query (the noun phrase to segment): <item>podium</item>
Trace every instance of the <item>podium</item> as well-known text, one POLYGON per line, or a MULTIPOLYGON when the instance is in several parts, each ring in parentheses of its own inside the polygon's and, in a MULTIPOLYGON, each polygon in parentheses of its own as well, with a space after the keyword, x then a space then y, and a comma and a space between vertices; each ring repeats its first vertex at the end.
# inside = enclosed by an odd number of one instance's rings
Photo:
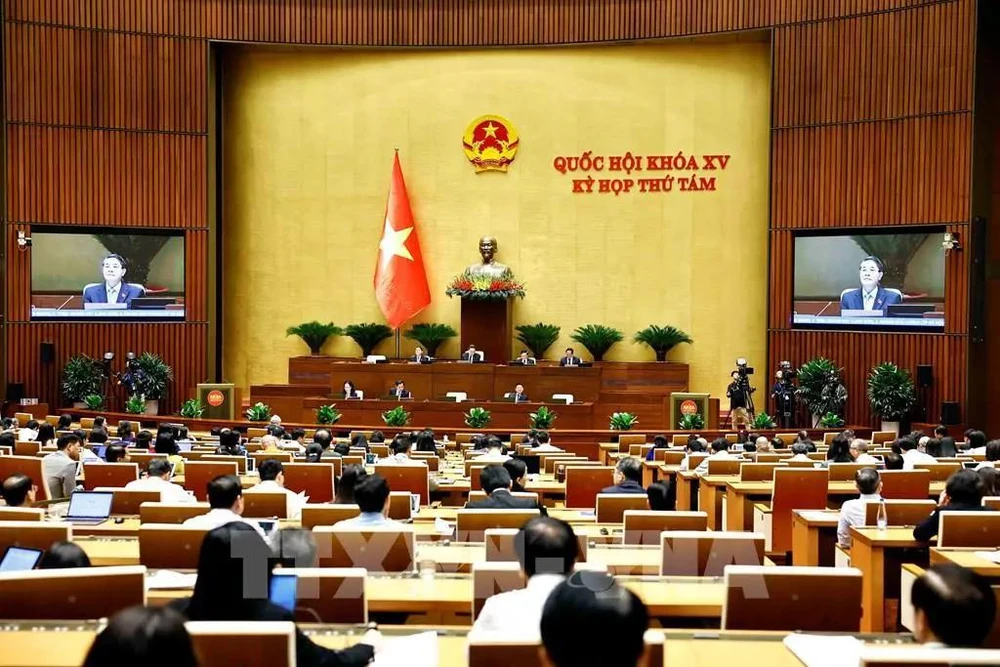
POLYGON ((512 299, 461 299, 461 354, 471 345, 484 352, 486 362, 493 364, 505 362, 512 358, 511 351, 513 337, 512 299))
POLYGON ((235 420, 240 411, 240 398, 234 384, 226 383, 199 383, 196 394, 204 410, 202 418, 206 419, 229 420, 235 420))

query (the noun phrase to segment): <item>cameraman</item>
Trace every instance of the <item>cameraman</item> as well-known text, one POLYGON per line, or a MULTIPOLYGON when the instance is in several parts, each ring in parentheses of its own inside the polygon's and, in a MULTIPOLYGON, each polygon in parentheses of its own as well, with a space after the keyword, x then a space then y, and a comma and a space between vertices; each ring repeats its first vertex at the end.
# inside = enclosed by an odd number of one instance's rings
POLYGON ((738 370, 732 370, 731 375, 732 381, 728 386, 726 394, 730 401, 730 412, 738 408, 747 408, 746 392, 742 389, 740 373, 738 370))

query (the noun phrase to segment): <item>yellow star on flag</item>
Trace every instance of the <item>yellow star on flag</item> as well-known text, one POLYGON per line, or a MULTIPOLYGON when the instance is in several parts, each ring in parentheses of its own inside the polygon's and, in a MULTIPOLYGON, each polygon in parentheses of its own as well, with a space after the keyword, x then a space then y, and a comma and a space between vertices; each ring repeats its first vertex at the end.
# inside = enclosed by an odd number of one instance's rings
POLYGON ((500 128, 490 122, 484 129, 486 133, 486 137, 491 137, 496 138, 496 131, 500 128))
POLYGON ((400 256, 413 262, 413 258, 405 243, 413 230, 413 226, 400 230, 395 230, 387 217, 385 224, 383 235, 379 245, 381 253, 381 262, 383 267, 387 266, 393 256, 400 256))

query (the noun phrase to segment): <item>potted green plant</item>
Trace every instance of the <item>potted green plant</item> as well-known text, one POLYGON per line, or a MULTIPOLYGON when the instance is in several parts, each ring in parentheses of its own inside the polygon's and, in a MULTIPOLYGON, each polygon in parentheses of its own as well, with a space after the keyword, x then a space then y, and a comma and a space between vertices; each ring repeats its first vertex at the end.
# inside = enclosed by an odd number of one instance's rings
POLYGON ((900 421, 906 417, 916 402, 916 394, 913 380, 909 372, 892 363, 886 362, 873 367, 867 379, 867 393, 873 413, 882 419, 881 430, 899 432, 900 421))
POLYGON ((547 430, 551 428, 553 423, 557 417, 556 413, 544 405, 538 408, 537 411, 529 414, 529 425, 532 430, 547 430))
POLYGON ((822 416, 819 422, 819 425, 824 428, 841 428, 845 426, 845 420, 839 415, 833 412, 828 412, 822 416))
POLYGON ((249 421, 260 422, 269 420, 272 415, 271 408, 266 404, 262 402, 257 402, 246 410, 246 416, 249 421))
POLYGON ((683 331, 673 326, 666 326, 650 325, 634 334, 634 342, 648 345, 655 353, 656 361, 661 362, 665 361, 667 353, 675 346, 682 343, 694 343, 692 339, 683 331))
POLYGON ((136 359, 136 371, 134 379, 134 394, 145 396, 147 403, 145 414, 158 415, 160 400, 166 398, 169 383, 173 378, 172 368, 163 361, 158 355, 146 352, 139 355, 136 359))
POLYGON ((90 394, 84 397, 83 406, 92 411, 99 411, 105 409, 105 399, 103 395, 95 393, 94 394, 90 394))
POLYGON ((438 323, 419 323, 413 325, 408 331, 404 332, 403 336, 411 340, 417 341, 424 349, 427 355, 432 357, 436 356, 438 348, 446 341, 458 335, 457 331, 452 327, 446 324, 438 323))
POLYGON ((286 337, 293 335, 298 336, 309 347, 311 355, 320 355, 322 348, 330 337, 342 335, 343 330, 332 322, 324 323, 317 321, 310 321, 286 328, 286 337))
POLYGON ((570 337, 585 347, 596 362, 602 361, 604 356, 613 345, 625 339, 622 332, 612 327, 598 324, 589 324, 578 327, 570 337))
POLYGON ((638 419, 636 415, 626 412, 614 412, 610 418, 609 429, 622 431, 625 430, 631 430, 634 426, 638 424, 638 419))
POLYGON ((806 362, 798 370, 798 386, 795 391, 796 396, 807 408, 812 417, 814 426, 819 423, 821 417, 830 412, 842 414, 848 395, 842 377, 842 370, 834 362, 824 357, 819 357, 806 362))
POLYGON ((384 324, 374 323, 362 323, 360 324, 352 324, 346 327, 344 331, 346 335, 352 339, 362 350, 362 357, 367 357, 372 354, 374 349, 384 340, 392 336, 392 329, 388 326, 384 324))
POLYGON ((688 414, 683 414, 679 422, 679 428, 683 430, 699 430, 704 428, 705 424, 705 420, 700 413, 692 413, 688 414))
POLYGON ((492 419, 491 412, 482 407, 472 407, 464 416, 464 421, 465 425, 471 428, 484 428, 492 419))
POLYGON ((751 427, 756 430, 775 428, 775 422, 773 417, 764 412, 761 412, 756 414, 751 422, 751 427))
POLYGON ((188 399, 183 403, 179 412, 180 416, 191 419, 200 419, 204 412, 204 407, 199 399, 188 399))
POLYGON ((393 427, 402 427, 408 425, 411 417, 411 413, 407 412, 402 406, 398 406, 382 413, 382 419, 386 426, 393 427))
POLYGON ((65 401, 72 403, 75 408, 85 408, 85 397, 102 392, 105 379, 103 363, 84 354, 71 357, 63 367, 62 376, 62 389, 65 401))
POLYGON ((542 359, 545 353, 557 340, 561 330, 559 326, 552 324, 539 323, 519 325, 515 328, 518 333, 516 339, 531 351, 531 356, 537 359, 542 359))
POLYGON ((125 412, 132 414, 146 414, 147 406, 147 402, 144 396, 140 395, 133 395, 128 397, 125 403, 125 412))
POLYGON ((327 425, 333 424, 341 420, 342 414, 336 409, 334 404, 320 406, 316 411, 316 415, 317 423, 327 425))

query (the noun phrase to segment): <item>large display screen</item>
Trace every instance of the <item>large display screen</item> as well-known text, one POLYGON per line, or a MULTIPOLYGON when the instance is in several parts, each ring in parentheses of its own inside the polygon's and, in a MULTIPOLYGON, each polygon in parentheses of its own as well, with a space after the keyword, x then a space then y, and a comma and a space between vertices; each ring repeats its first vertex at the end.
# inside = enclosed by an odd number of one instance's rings
POLYGON ((182 232, 121 234, 119 229, 111 233, 70 230, 36 230, 31 233, 31 319, 36 320, 69 319, 143 320, 154 319, 185 319, 184 279, 184 238, 182 232))
POLYGON ((793 306, 793 325, 806 328, 861 328, 943 330, 945 285, 944 250, 941 245, 943 229, 843 235, 818 234, 798 235, 795 239, 793 306))

